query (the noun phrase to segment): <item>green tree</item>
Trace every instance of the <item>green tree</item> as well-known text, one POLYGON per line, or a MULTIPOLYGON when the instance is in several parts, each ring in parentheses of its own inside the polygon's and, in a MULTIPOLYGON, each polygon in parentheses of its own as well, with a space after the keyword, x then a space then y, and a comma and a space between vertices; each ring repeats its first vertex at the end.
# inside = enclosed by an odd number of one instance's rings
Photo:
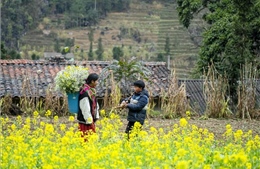
POLYGON ((54 47, 54 51, 59 52, 57 53, 61 52, 61 50, 60 47, 61 49, 60 42, 59 41, 61 40, 57 39, 55 41, 54 47))
POLYGON ((84 60, 84 50, 82 48, 80 51, 80 56, 81 60, 84 60))
POLYGON ((14 49, 10 49, 6 48, 6 47, 2 41, 1 43, 1 59, 21 59, 21 55, 15 50, 14 49))
POLYGON ((130 1, 131 0, 115 0, 111 1, 113 9, 112 7, 112 10, 119 11, 119 12, 122 11, 129 9, 130 1))
POLYGON ((170 55, 170 39, 168 35, 166 36, 165 47, 165 52, 166 56, 170 55))
POLYGON ((72 38, 66 38, 65 42, 65 46, 71 47, 75 46, 74 45, 75 38, 71 39, 72 38))
POLYGON ((98 6, 100 6, 99 11, 100 9, 100 12, 106 16, 107 16, 107 14, 110 10, 111 12, 112 6, 111 0, 105 0, 107 1, 101 0, 100 0, 96 3, 98 3, 98 6))
POLYGON ((188 27, 195 14, 201 11, 206 11, 202 9, 207 9, 208 12, 204 13, 203 18, 209 25, 203 34, 203 42, 201 46, 199 54, 198 69, 199 72, 207 71, 208 65, 214 64, 218 72, 223 75, 226 74, 229 80, 231 96, 235 96, 238 81, 240 72, 240 67, 246 63, 252 62, 259 65, 260 63, 259 59, 260 47, 260 18, 259 20, 260 13, 260 9, 257 4, 257 0, 243 1, 245 0, 226 0, 220 1, 202 0, 204 1, 196 0, 178 0, 178 9, 180 20, 186 28, 188 27))
POLYGON ((38 60, 40 57, 34 53, 33 53, 31 57, 33 61, 34 60, 38 60))
POLYGON ((89 25, 96 25, 99 21, 99 15, 98 11, 94 10, 95 9, 90 9, 88 12, 88 14, 86 18, 87 21, 89 21, 89 25))
POLYGON ((91 27, 88 35, 88 37, 90 42, 90 46, 88 54, 88 60, 94 60, 93 46, 94 36, 94 31, 91 27))
POLYGON ((165 61, 164 56, 164 54, 160 53, 157 55, 157 61, 159 61, 160 62, 165 61))
POLYGON ((120 58, 124 56, 124 53, 122 48, 120 47, 114 47, 112 51, 113 53, 113 59, 116 60, 120 60, 120 58))
POLYGON ((88 54, 88 60, 94 60, 93 46, 93 42, 90 42, 90 46, 88 54))
POLYGON ((90 30, 88 34, 88 38, 90 42, 93 42, 94 40, 94 31, 91 27, 90 30))
POLYGON ((5 1, 1 1, 1 39, 9 49, 18 49, 18 41, 22 36, 24 34, 29 30, 37 27, 39 22, 41 21, 44 15, 43 11, 44 12, 48 6, 47 5, 48 2, 40 0, 23 0, 25 1, 14 0, 10 1, 4 0, 5 1))
POLYGON ((18 54, 16 50, 12 49, 9 51, 8 50, 8 54, 6 54, 10 56, 7 58, 16 59, 21 59, 21 55, 19 53, 18 54))
MULTIPOLYGON (((100 78, 103 79, 110 79, 112 75, 111 72, 112 70, 113 74, 114 80, 118 83, 121 88, 124 87, 126 88, 127 86, 126 85, 130 82, 137 81, 135 80, 142 79, 149 80, 149 76, 151 75, 151 71, 147 68, 144 66, 142 62, 138 62, 134 60, 129 60, 127 61, 123 60, 117 61, 119 60, 113 60, 113 62, 108 66, 103 69, 101 73, 101 77, 107 77, 105 78, 100 78), (123 87, 122 85, 123 83, 123 87)), ((107 81, 105 80, 100 83, 104 83, 107 81)))
POLYGON ((7 49, 6 50, 5 46, 3 42, 1 42, 1 59, 6 59, 7 49))
POLYGON ((49 0, 49 7, 48 12, 51 14, 58 13, 62 14, 66 12, 70 11, 71 5, 72 7, 73 2, 69 0, 49 0))
POLYGON ((98 41, 98 49, 96 51, 97 56, 98 60, 103 60, 103 55, 104 51, 102 43, 102 38, 99 38, 98 41))

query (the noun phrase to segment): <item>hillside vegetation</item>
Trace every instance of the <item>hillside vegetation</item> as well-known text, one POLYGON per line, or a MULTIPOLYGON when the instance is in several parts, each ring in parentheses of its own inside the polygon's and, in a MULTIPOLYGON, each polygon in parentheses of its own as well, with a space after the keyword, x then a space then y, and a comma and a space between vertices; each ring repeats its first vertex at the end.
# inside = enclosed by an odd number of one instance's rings
MULTIPOLYGON (((104 60, 112 60, 112 49, 116 46, 120 47, 123 46, 124 53, 124 57, 130 57, 134 56, 147 61, 167 61, 167 57, 165 55, 165 48, 166 38, 168 35, 170 41, 169 45, 170 49, 171 67, 175 67, 179 76, 182 77, 188 77, 194 65, 198 51, 198 46, 194 43, 188 30, 179 23, 178 16, 175 3, 164 3, 154 2, 149 4, 141 1, 133 0, 130 4, 129 9, 123 12, 115 12, 107 13, 107 17, 104 17, 96 26, 91 26, 94 30, 94 34, 93 49, 96 50, 98 42, 98 38, 102 38, 103 46, 105 50, 104 56, 104 60), (159 59, 157 57, 159 53, 163 54, 163 58, 159 59)), ((20 41, 20 49, 24 52, 24 57, 30 57, 33 53, 37 53, 37 55, 43 56, 43 52, 49 51, 53 51, 58 38, 60 48, 66 46, 66 39, 74 39, 74 43, 77 47, 72 49, 78 59, 87 59, 87 55, 90 45, 88 35, 90 31, 88 27, 78 27, 66 29, 65 24, 66 20, 66 16, 62 14, 56 14, 44 18, 37 28, 27 33, 20 41)), ((197 25, 202 23, 201 20, 194 20, 192 24, 197 25)))

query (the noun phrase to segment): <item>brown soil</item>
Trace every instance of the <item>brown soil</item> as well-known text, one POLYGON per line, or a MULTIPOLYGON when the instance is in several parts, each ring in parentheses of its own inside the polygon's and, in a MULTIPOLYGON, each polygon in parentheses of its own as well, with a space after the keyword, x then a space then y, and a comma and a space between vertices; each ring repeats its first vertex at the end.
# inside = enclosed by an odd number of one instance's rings
MULTIPOLYGON (((239 129, 240 129, 244 132, 247 132, 248 130, 252 130, 253 134, 256 135, 256 134, 260 136, 260 121, 258 120, 251 120, 231 119, 211 119, 211 118, 206 120, 192 119, 189 120, 189 124, 193 124, 199 127, 200 128, 207 128, 210 132, 214 133, 215 137, 218 138, 222 137, 222 135, 225 131, 226 129, 226 125, 229 124, 232 126, 234 132, 235 131, 239 129)), ((148 121, 149 126, 153 126, 159 128, 164 128, 168 129, 174 125, 174 124, 179 123, 179 119, 168 119, 164 120, 162 119, 149 119, 148 121)))
MULTIPOLYGON (((210 118, 206 120, 201 120, 197 118, 195 118, 189 120, 189 124, 193 124, 200 128, 206 128, 215 135, 216 138, 221 138, 224 133, 226 129, 226 125, 229 124, 232 126, 234 132, 235 131, 240 129, 244 132, 247 132, 248 130, 252 130, 254 136, 256 134, 260 136, 260 121, 258 120, 252 120, 230 119, 214 119, 210 118)), ((147 119, 144 126, 144 130, 148 131, 152 126, 158 129, 163 128, 165 132, 171 130, 174 124, 179 124, 179 119, 170 119, 154 118, 151 118, 147 119)), ((124 131, 127 124, 126 116, 121 118, 123 125, 120 131, 124 131)), ((66 122, 68 118, 63 116, 62 121, 66 122)))
MULTIPOLYGON (((191 119, 189 120, 189 124, 193 124, 199 127, 200 128, 206 128, 215 135, 216 138, 221 138, 223 133, 225 132, 226 126, 228 124, 232 125, 233 131, 240 129, 244 132, 248 132, 247 131, 252 129, 253 135, 259 135, 260 137, 260 121, 258 120, 252 120, 230 119, 214 119, 210 118, 206 120, 202 120, 195 118, 197 119, 191 119)), ((178 124, 179 123, 179 119, 169 119, 153 118, 149 118, 151 119, 147 119, 143 129, 147 131, 153 126, 153 127, 158 128, 156 129, 162 128, 166 131, 167 131, 171 130, 174 124, 178 124)), ((61 123, 65 123, 69 125, 73 124, 72 123, 68 121, 68 117, 60 117, 59 120, 61 123)), ((127 123, 126 117, 122 117, 121 119, 123 123, 121 130, 124 131, 127 123)), ((50 119, 46 119, 45 117, 41 117, 40 120, 43 121, 51 121, 50 119)), ((15 117, 11 116, 9 116, 9 117, 11 121, 15 121, 15 117)))

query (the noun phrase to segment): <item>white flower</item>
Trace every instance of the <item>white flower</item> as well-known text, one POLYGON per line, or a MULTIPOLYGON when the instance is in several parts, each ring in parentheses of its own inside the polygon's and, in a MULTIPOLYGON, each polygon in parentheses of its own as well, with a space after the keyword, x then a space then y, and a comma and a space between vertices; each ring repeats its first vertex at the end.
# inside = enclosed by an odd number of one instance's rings
POLYGON ((84 80, 88 77, 88 69, 81 66, 66 66, 65 69, 58 72, 54 80, 55 80, 55 85, 56 83, 55 89, 59 90, 63 92, 69 93, 73 93, 78 92, 80 87, 84 84, 84 80))

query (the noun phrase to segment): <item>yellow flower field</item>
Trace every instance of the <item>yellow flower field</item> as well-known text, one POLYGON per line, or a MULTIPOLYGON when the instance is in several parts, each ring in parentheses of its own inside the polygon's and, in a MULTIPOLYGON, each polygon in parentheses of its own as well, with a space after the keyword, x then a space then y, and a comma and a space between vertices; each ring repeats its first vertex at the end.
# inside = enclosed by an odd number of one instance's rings
MULTIPOLYGON (((151 127, 149 131, 143 130, 139 130, 138 124, 128 140, 125 134, 119 131, 123 124, 116 114, 111 114, 109 118, 104 118, 99 121, 97 132, 89 137, 86 143, 78 131, 73 117, 69 117, 67 125, 60 122, 56 115, 50 122, 41 122, 37 112, 35 112, 33 117, 24 119, 18 116, 12 123, 9 118, 1 118, 2 129, 1 136, 1 155, 0 168, 20 168, 40 168, 44 169, 59 168, 73 169, 76 168, 107 168, 114 168, 118 169, 131 168, 164 168, 189 169, 187 168, 208 169, 228 168, 243 169, 260 169, 260 139, 258 135, 253 136, 251 130, 245 133, 241 130, 233 131, 230 125, 226 125, 226 130, 221 140, 216 140, 213 133, 208 132, 208 130, 199 128, 194 125, 190 125, 186 119, 182 118, 179 123, 172 126, 172 130, 166 132, 163 128, 158 129, 151 127)), ((47 111, 47 116, 51 113, 47 111)))

